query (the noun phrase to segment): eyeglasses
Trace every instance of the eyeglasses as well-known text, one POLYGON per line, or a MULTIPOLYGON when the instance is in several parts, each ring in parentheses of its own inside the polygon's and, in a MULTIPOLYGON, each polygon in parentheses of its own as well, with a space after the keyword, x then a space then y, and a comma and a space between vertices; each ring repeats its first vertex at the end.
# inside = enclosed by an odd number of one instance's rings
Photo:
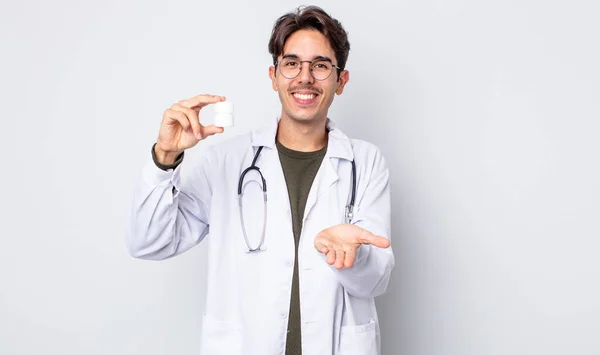
POLYGON ((302 69, 302 63, 306 62, 309 63, 310 72, 314 79, 319 81, 326 80, 331 74, 334 68, 341 70, 341 68, 335 65, 328 59, 315 59, 311 61, 306 60, 302 61, 296 58, 289 57, 283 59, 275 64, 276 69, 278 67, 281 74, 288 79, 294 79, 299 75, 302 69))

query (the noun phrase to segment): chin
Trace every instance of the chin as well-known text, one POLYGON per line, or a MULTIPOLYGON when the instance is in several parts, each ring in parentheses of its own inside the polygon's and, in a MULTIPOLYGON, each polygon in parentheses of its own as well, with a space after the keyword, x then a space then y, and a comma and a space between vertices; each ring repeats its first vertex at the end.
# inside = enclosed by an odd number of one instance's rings
POLYGON ((320 121, 317 115, 315 114, 290 114, 292 115, 288 115, 291 120, 301 123, 308 123, 320 121))
POLYGON ((291 109, 289 109, 285 112, 288 117, 292 120, 297 122, 306 123, 314 122, 318 121, 321 116, 320 112, 316 110, 312 109, 299 109, 295 107, 291 109))

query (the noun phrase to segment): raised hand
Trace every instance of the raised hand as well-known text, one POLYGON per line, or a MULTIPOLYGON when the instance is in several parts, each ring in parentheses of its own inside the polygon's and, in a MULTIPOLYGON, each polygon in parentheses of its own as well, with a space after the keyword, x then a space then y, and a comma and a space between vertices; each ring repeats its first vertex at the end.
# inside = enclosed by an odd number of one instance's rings
POLYGON ((314 244, 316 249, 321 253, 326 255, 328 264, 334 265, 336 269, 349 268, 354 264, 356 257, 358 247, 362 244, 369 244, 381 248, 386 248, 390 246, 390 239, 375 235, 368 231, 362 228, 352 224, 341 224, 336 226, 328 228, 322 231, 316 236, 314 244))
POLYGON ((163 164, 169 164, 173 163, 178 155, 185 150, 194 146, 201 140, 214 134, 223 132, 223 128, 212 125, 206 126, 202 125, 200 121, 199 114, 200 110, 204 107, 221 101, 225 101, 225 97, 213 95, 199 95, 179 102, 174 104, 164 112, 155 151, 158 161, 163 164))

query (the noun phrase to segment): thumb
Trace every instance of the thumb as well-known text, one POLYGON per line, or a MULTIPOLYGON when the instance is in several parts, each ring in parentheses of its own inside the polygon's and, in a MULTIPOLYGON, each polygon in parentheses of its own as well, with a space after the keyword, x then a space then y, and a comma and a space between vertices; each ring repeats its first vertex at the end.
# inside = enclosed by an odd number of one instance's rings
POLYGON ((370 244, 380 248, 387 248, 391 245, 390 240, 384 237, 376 235, 368 231, 363 229, 363 231, 360 236, 359 240, 361 244, 370 244))
POLYGON ((224 132, 224 128, 215 126, 216 125, 210 125, 208 126, 204 126, 202 134, 203 136, 203 138, 219 133, 223 133, 224 132))

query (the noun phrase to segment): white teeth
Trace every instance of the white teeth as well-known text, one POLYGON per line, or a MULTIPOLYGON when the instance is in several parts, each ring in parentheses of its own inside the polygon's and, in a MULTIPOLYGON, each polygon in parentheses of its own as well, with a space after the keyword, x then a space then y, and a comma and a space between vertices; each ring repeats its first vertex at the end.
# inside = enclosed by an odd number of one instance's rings
POLYGON ((311 100, 317 95, 313 94, 304 94, 294 93, 293 95, 297 98, 298 98, 302 100, 311 100))

